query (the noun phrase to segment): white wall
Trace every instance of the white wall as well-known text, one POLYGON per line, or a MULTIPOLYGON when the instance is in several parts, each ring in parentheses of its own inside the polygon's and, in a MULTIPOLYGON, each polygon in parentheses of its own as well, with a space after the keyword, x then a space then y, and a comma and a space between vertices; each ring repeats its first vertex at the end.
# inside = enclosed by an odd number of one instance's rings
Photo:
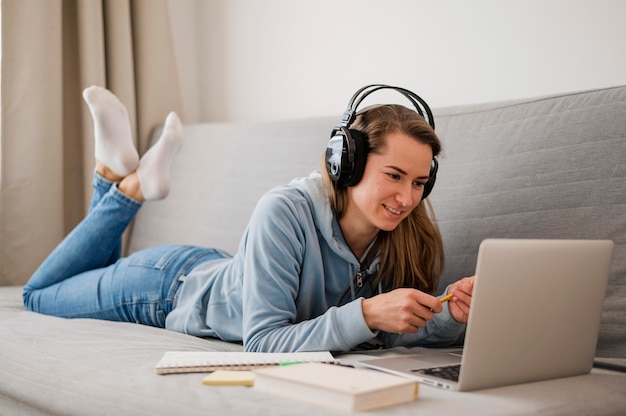
MULTIPOLYGON (((626 11, 626 2, 619 0, 330 0, 170 0, 183 89, 186 121, 261 121, 313 116, 341 114, 354 90, 368 83, 390 83, 413 90, 435 107, 525 97, 592 88, 626 84, 626 26, 623 22, 626 11)), ((385 100, 386 96, 380 93, 374 100, 385 100)))

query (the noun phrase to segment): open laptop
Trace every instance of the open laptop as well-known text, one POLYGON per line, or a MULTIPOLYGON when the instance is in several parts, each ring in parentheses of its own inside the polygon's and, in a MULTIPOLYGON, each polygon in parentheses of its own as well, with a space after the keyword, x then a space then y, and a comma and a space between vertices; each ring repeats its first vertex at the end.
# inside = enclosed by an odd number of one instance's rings
POLYGON ((587 240, 535 240, 489 239, 482 242, 479 249, 474 290, 463 350, 418 349, 419 353, 386 358, 377 358, 360 361, 361 365, 415 379, 434 386, 462 391, 467 391, 590 373, 593 364, 613 248, 613 241, 587 240), (458 374, 447 379, 449 370, 458 370, 458 374))

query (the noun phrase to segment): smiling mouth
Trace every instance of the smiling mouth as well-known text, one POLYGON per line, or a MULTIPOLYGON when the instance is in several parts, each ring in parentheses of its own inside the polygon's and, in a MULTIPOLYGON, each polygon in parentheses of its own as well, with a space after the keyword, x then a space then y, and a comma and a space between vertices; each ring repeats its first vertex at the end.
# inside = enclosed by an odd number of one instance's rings
POLYGON ((389 206, 383 204, 384 208, 393 214, 397 215, 401 215, 402 213, 402 211, 395 209, 389 206))

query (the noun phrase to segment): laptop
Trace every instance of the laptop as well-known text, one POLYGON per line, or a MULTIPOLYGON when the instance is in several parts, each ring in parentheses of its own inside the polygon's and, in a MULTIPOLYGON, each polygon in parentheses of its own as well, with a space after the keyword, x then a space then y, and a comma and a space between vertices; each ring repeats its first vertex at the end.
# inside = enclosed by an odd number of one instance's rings
POLYGON ((585 374, 591 371, 594 358, 613 249, 613 242, 604 240, 551 240, 487 239, 482 242, 479 248, 474 289, 463 349, 415 349, 419 353, 358 361, 359 365, 411 378, 427 384, 451 390, 468 391, 585 374))

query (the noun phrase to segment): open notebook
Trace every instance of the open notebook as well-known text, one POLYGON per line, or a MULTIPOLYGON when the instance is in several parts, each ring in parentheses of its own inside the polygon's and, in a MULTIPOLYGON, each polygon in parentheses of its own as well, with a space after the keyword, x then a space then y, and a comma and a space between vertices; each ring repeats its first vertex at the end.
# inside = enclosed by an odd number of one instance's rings
POLYGON ((478 256, 474 291, 463 350, 420 350, 419 354, 365 360, 360 362, 364 366, 412 378, 435 386, 458 390, 472 390, 584 374, 591 372, 598 337, 600 321, 608 279, 613 247, 613 241, 565 240, 509 240, 490 239, 482 242, 478 256))

